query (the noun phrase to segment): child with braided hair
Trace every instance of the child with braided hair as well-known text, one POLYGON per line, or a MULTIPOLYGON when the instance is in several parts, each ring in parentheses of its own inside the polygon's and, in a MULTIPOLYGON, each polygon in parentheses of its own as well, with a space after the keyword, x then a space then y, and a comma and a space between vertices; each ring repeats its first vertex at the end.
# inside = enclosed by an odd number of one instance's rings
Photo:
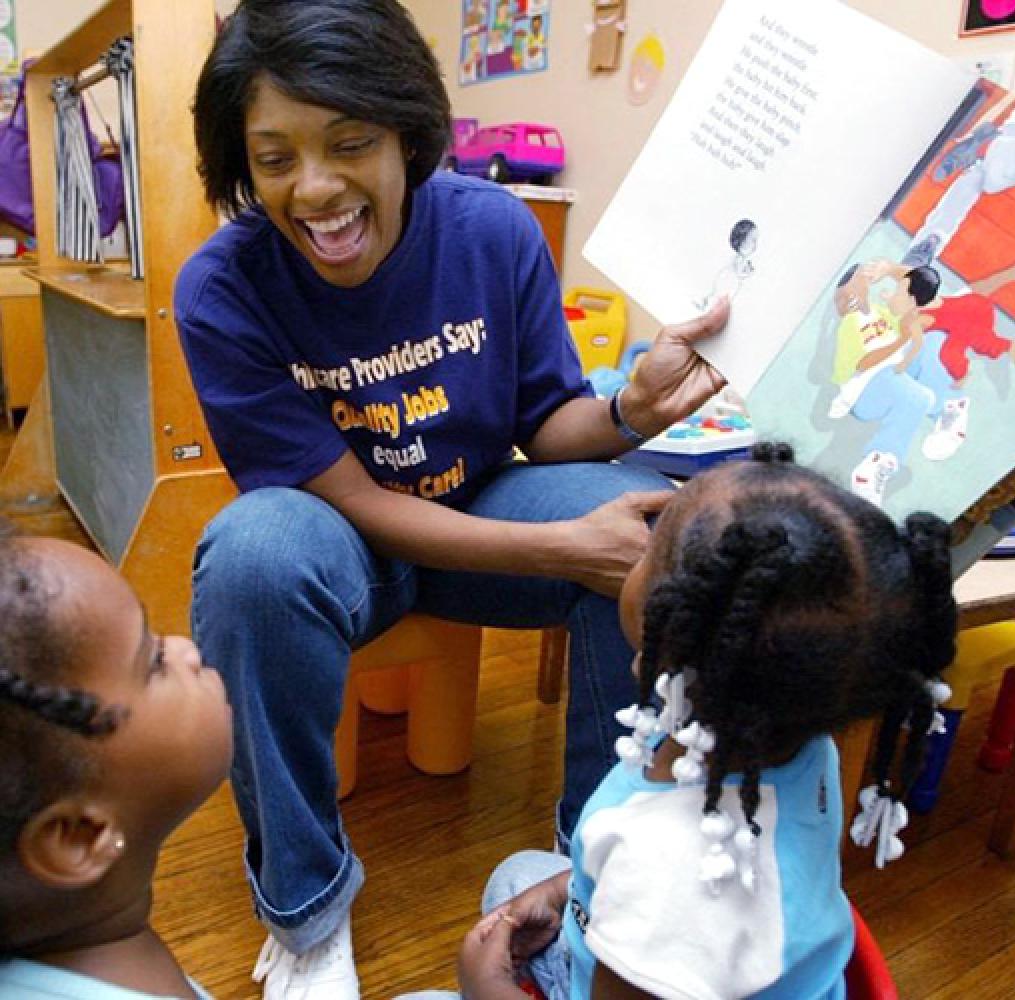
POLYGON ((640 679, 640 703, 617 716, 634 731, 616 745, 621 759, 586 803, 571 845, 572 863, 556 855, 525 851, 499 866, 487 888, 482 919, 465 939, 458 967, 467 1000, 520 1000, 519 969, 550 999, 634 997, 713 998, 760 996, 808 1000, 845 997, 843 973, 854 944, 850 907, 840 885, 841 797, 836 749, 829 734, 858 719, 883 717, 874 768, 877 785, 864 793, 868 814, 857 833, 878 838, 882 860, 898 855, 901 798, 918 771, 924 737, 934 720, 937 676, 953 657, 956 619, 949 569, 947 525, 928 514, 911 514, 901 531, 880 509, 793 462, 788 445, 760 445, 750 461, 727 463, 694 479, 675 495, 657 522, 649 550, 627 579, 620 602, 625 632, 638 653, 634 668, 640 679))
POLYGON ((16 537, 0 524, 0 998, 6 1000, 59 997, 68 1000, 161 997, 205 998, 209 995, 187 978, 149 923, 153 874, 162 841, 225 779, 232 751, 231 715, 218 673, 203 666, 196 647, 185 637, 151 635, 142 606, 125 581, 100 558, 78 546, 51 539, 16 537))

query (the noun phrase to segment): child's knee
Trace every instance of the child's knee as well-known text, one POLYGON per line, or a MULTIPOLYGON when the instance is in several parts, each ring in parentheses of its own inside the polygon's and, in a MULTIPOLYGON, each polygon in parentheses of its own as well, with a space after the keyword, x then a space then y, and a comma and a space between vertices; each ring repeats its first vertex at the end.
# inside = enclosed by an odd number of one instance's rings
POLYGON ((564 856, 547 851, 525 850, 512 855, 500 863, 489 878, 482 900, 482 913, 487 913, 536 884, 572 867, 570 861, 564 856))

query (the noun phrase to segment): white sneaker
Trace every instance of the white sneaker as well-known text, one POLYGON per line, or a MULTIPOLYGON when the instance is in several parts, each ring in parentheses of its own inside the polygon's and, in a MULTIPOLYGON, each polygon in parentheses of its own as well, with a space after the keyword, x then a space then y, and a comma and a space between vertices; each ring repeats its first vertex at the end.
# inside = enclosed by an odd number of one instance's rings
POLYGON ((342 923, 331 936, 302 955, 295 955, 269 934, 258 957, 252 976, 253 981, 263 984, 263 1000, 360 1000, 359 986, 353 958, 351 938, 351 921, 348 913, 342 923))
POLYGON ((899 466, 897 458, 894 454, 886 452, 870 451, 853 470, 851 476, 851 491, 856 495, 879 507, 883 504, 884 494, 888 481, 898 472, 899 466))
POLYGON ((967 430, 970 400, 967 396, 946 401, 931 433, 924 439, 921 449, 923 456, 932 461, 940 461, 952 457, 964 441, 967 430))

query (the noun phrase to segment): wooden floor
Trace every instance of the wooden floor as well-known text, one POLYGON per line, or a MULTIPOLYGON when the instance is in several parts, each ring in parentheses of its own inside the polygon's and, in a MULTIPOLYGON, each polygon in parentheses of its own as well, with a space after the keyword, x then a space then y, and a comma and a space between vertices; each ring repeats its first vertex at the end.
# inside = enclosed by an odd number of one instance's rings
MULTIPOLYGON (((367 883, 353 910, 354 937, 364 1000, 388 1000, 407 990, 454 987, 454 959, 459 940, 475 918, 485 877, 498 861, 517 849, 551 846, 554 795, 559 782, 563 732, 562 710, 536 701, 537 633, 488 631, 485 638, 475 759, 470 771, 447 779, 417 774, 404 757, 404 720, 365 714, 361 729, 359 786, 342 810, 352 839, 368 870, 367 883)), ((974 998, 988 1000, 1015 997, 1015 862, 1002 862, 985 850, 988 826, 998 793, 998 779, 975 769, 974 758, 996 691, 996 683, 977 688, 962 726, 937 810, 930 817, 916 817, 906 835, 906 857, 883 872, 873 870, 867 857, 847 857, 846 887, 882 946, 903 998, 974 998)), ((228 788, 222 788, 173 836, 164 851, 156 883, 155 922, 187 970, 221 1000, 256 997, 249 975, 264 935, 252 915, 241 866, 242 834, 228 788)), ((37 500, 2 509, 27 531, 83 539, 72 517, 60 504, 37 500)), ((10 444, 0 431, 0 460, 10 444)))

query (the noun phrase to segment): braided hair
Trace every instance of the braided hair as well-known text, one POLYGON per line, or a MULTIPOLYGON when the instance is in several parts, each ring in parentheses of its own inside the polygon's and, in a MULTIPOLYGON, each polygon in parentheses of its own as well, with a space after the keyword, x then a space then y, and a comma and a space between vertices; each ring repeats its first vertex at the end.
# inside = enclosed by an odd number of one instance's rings
POLYGON ((70 661, 70 637, 50 609, 55 594, 38 557, 15 537, 10 526, 0 520, 0 761, 0 857, 12 849, 24 822, 56 798, 85 784, 95 768, 91 758, 83 749, 80 737, 95 738, 113 732, 120 716, 115 708, 104 707, 95 696, 64 683, 70 661))
MULTIPOLYGON (((717 810, 723 781, 735 763, 743 773, 740 794, 745 820, 756 831, 761 766, 790 756, 808 740, 863 718, 884 716, 873 767, 880 787, 902 795, 915 778, 934 706, 925 684, 953 659, 957 618, 949 574, 947 525, 930 514, 913 514, 900 531, 881 510, 793 462, 793 449, 784 444, 756 445, 750 461, 726 465, 702 477, 727 476, 728 503, 711 503, 658 542, 664 550, 652 563, 654 585, 645 606, 640 680, 642 705, 649 705, 658 675, 693 668, 696 677, 690 692, 697 718, 716 733, 715 751, 709 756, 704 813, 717 810), (897 745, 905 723, 910 726, 896 782, 892 781, 897 745)), ((665 513, 657 531, 668 524, 665 513)))

